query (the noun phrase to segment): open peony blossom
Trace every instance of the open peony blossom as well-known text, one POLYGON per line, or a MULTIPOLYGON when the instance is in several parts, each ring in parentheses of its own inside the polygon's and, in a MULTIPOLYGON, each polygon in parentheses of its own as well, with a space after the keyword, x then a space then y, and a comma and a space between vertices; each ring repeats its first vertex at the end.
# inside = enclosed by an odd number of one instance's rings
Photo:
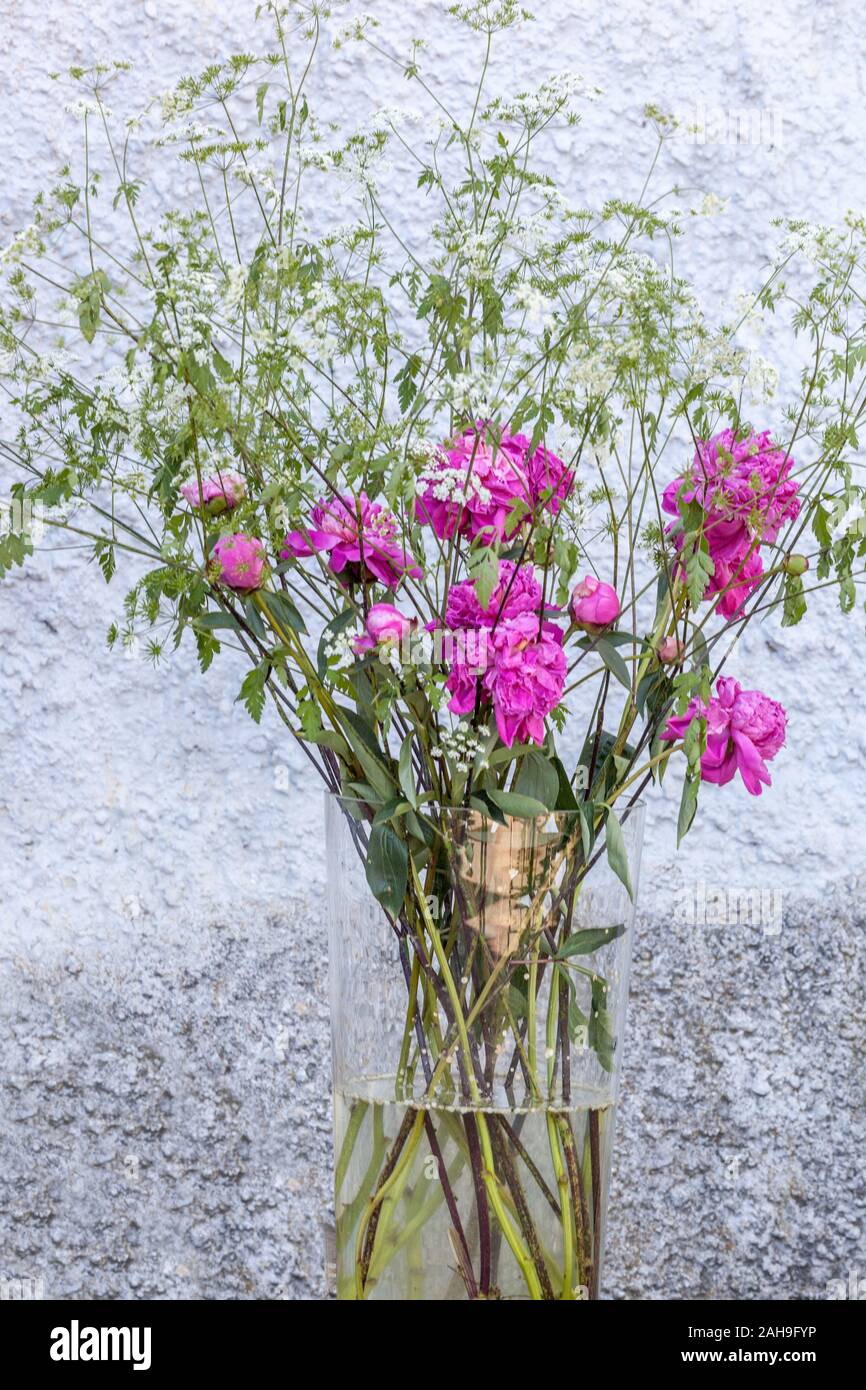
MULTIPOLYGON (((661 505, 668 514, 679 518, 678 502, 698 502, 705 512, 704 532, 715 571, 703 596, 707 599, 722 593, 717 610, 728 619, 737 616, 764 571, 758 547, 763 543, 774 543, 783 524, 799 514, 798 483, 790 477, 794 460, 772 442, 769 432, 753 433, 739 440, 730 428, 700 444, 689 472, 667 485, 661 505)), ((683 531, 674 523, 668 528, 678 550, 682 550, 683 531)))
POLYGON ((203 506, 214 512, 233 509, 246 494, 247 489, 245 479, 236 472, 222 469, 218 474, 203 479, 200 489, 196 477, 181 486, 180 492, 192 506, 199 507, 203 506))
POLYGON ((260 587, 265 563, 265 552, 263 544, 259 539, 239 533, 219 538, 213 548, 211 564, 217 582, 239 591, 251 591, 260 587))
POLYGON ((360 655, 377 647, 381 643, 386 642, 400 644, 417 626, 417 618, 411 618, 403 614, 393 605, 386 603, 379 603, 371 607, 367 615, 364 634, 351 639, 351 646, 356 655, 360 655))
POLYGON ((615 622, 620 612, 620 603, 615 589, 610 585, 591 576, 587 576, 575 586, 571 596, 570 609, 574 621, 577 626, 593 634, 598 634, 606 627, 615 622))
POLYGON ((457 533, 473 539, 481 533, 491 540, 514 536, 537 507, 544 504, 555 514, 572 486, 573 476, 560 459, 541 446, 530 452, 530 442, 524 435, 505 432, 497 439, 498 432, 485 422, 470 427, 445 450, 441 451, 421 476, 415 504, 416 516, 421 523, 431 525, 439 539, 448 539, 457 533))
POLYGON ((537 617, 531 614, 522 614, 499 625, 492 632, 494 659, 484 678, 484 687, 491 694, 498 732, 503 743, 510 747, 514 741, 542 743, 545 735, 544 720, 562 698, 567 672, 567 660, 562 645, 562 632, 552 624, 544 623, 540 633, 537 617))
POLYGON ((663 740, 681 739, 694 718, 705 717, 707 721, 707 747, 701 759, 701 779, 724 786, 738 771, 751 795, 761 795, 762 785, 772 785, 766 765, 784 745, 787 715, 781 704, 756 690, 744 691, 734 678, 720 677, 716 686, 716 695, 708 705, 693 699, 683 716, 671 718, 662 734, 663 740))
POLYGON ((313 508, 307 533, 297 530, 287 534, 280 558, 307 557, 318 551, 330 552, 329 568, 348 583, 373 579, 387 588, 395 588, 406 574, 420 579, 422 571, 397 542, 398 524, 392 513, 378 503, 372 503, 363 490, 356 498, 349 493, 324 499, 313 508))
POLYGON ((544 719, 562 698, 567 668, 561 629, 551 622, 539 620, 544 596, 531 566, 502 561, 498 584, 486 606, 480 604, 472 580, 456 584, 449 591, 446 607, 446 624, 454 639, 450 670, 446 686, 451 695, 448 710, 457 714, 473 714, 477 703, 491 700, 501 740, 510 747, 514 740, 544 742, 544 719))
MULTIPOLYGON (((507 621, 524 613, 534 614, 536 625, 543 598, 542 590, 529 563, 519 566, 510 561, 501 561, 498 582, 485 608, 478 600, 474 581, 468 580, 452 585, 446 601, 445 624, 449 633, 455 635, 446 654, 451 669, 445 686, 453 696, 448 708, 454 713, 471 713, 475 708, 479 677, 485 673, 492 658, 489 635, 494 623, 507 621)), ((435 631, 436 625, 431 623, 430 630, 435 631)))
POLYGON ((448 592, 445 616, 446 626, 451 629, 483 627, 491 628, 498 618, 504 620, 526 612, 538 613, 542 602, 542 590, 530 564, 517 565, 511 561, 501 561, 498 582, 486 607, 482 608, 477 596, 474 581, 468 580, 452 585, 448 592))

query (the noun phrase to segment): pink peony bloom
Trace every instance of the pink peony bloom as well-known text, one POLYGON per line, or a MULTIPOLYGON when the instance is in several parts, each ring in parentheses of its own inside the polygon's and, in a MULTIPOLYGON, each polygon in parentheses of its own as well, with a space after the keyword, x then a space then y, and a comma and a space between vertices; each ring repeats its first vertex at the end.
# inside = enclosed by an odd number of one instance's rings
POLYGON ((473 538, 483 533, 491 540, 514 536, 538 506, 547 506, 555 514, 572 486, 573 475, 558 458, 540 445, 530 454, 530 441, 523 435, 504 432, 499 439, 487 422, 480 421, 468 429, 439 454, 421 478, 414 508, 419 522, 431 525, 439 539, 449 539, 456 533, 473 538))
POLYGON ((472 580, 451 587, 446 606, 446 622, 454 643, 446 686, 451 696, 448 709, 455 714, 472 714, 477 706, 492 701, 499 736, 510 747, 514 740, 543 742, 545 718, 562 697, 567 669, 561 628, 541 618, 543 593, 530 564, 519 566, 503 560, 497 586, 485 608, 479 603, 472 580))
MULTIPOLYGON (((453 696, 448 708, 455 713, 471 713, 475 709, 479 677, 485 673, 492 659, 489 634, 495 623, 504 622, 525 613, 533 613, 536 626, 542 602, 542 590, 529 563, 519 566, 510 561, 501 561, 499 572, 499 581, 486 607, 482 607, 477 596, 474 581, 468 580, 452 585, 448 592, 445 615, 446 629, 455 636, 446 655, 452 666, 445 686, 453 696)), ((431 624, 429 630, 436 632, 436 624, 431 624)))
POLYGON ((395 588, 406 574, 421 579, 422 571, 397 543, 398 525, 395 516, 379 503, 371 503, 364 491, 355 498, 350 493, 323 499, 313 508, 307 534, 297 530, 287 534, 281 558, 310 556, 316 551, 330 551, 329 569, 349 583, 376 580, 386 588, 395 588))
POLYGON ((356 655, 372 650, 382 642, 401 643, 417 626, 417 618, 409 618, 388 602, 372 605, 367 615, 364 634, 352 639, 351 645, 356 655))
POLYGON ((197 478, 193 478, 181 487, 180 492, 193 507, 203 506, 214 512, 233 509, 246 494, 246 480, 236 472, 225 470, 215 475, 203 479, 200 490, 197 478))
POLYGON ((474 581, 468 580, 452 585, 448 592, 445 616, 446 625, 449 629, 492 627, 497 618, 504 620, 526 612, 538 613, 542 600, 542 591, 530 564, 518 565, 511 561, 501 561, 499 571, 499 581, 486 608, 482 608, 476 593, 474 581))
POLYGON ((681 663, 685 656, 685 645, 682 641, 671 635, 659 643, 657 650, 658 659, 663 664, 681 663))
MULTIPOLYGON (((705 512, 704 532, 715 571, 703 596, 708 599, 724 591, 735 578, 734 587, 719 601, 718 611, 729 620, 738 614, 764 571, 758 547, 763 543, 774 543, 783 524, 799 514, 798 483, 789 477, 794 461, 772 443, 769 432, 753 433, 740 440, 730 428, 701 443, 688 473, 667 485, 661 505, 668 514, 679 518, 678 501, 699 503, 705 512)), ((673 523, 669 530, 679 551, 683 547, 682 531, 673 523)))
POLYGON ((716 684, 717 694, 706 707, 700 700, 693 700, 683 716, 671 718, 662 734, 663 740, 681 739, 694 718, 705 717, 707 721, 707 748, 701 759, 701 779, 724 786, 738 771, 751 795, 761 795, 762 785, 772 785, 766 765, 784 745, 787 715, 781 704, 758 691, 744 691, 734 678, 721 677, 716 684))
POLYGON ((615 589, 610 585, 591 576, 587 576, 575 586, 571 596, 570 609, 574 621, 577 626, 593 634, 597 634, 615 622, 620 612, 620 603, 615 589))
POLYGON ((238 591, 251 591, 260 587, 265 563, 265 552, 263 544, 259 539, 240 533, 221 537, 213 547, 211 566, 215 581, 238 591))
POLYGON ((541 633, 536 615, 524 613, 499 625, 491 632, 495 661, 484 677, 484 688, 492 697, 497 729, 502 742, 510 747, 514 741, 542 743, 545 735, 544 720, 562 698, 567 671, 567 661, 562 646, 562 633, 551 624, 543 624, 541 633))

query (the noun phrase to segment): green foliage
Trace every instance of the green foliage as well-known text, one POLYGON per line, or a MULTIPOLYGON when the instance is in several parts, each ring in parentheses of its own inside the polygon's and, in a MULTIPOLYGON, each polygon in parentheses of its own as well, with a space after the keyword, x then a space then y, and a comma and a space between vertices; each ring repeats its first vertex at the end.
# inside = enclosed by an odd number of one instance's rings
POLYGON ((264 660, 249 671, 243 681, 238 698, 257 724, 261 721, 265 703, 267 682, 271 668, 269 661, 264 660))

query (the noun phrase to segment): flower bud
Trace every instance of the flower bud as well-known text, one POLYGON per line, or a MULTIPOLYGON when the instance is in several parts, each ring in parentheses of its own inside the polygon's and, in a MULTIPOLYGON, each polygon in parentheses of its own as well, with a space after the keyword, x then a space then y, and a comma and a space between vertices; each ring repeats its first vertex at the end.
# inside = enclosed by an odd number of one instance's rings
POLYGON ((806 556, 799 554, 787 554, 784 559, 782 565, 783 571, 787 574, 796 577, 802 576, 809 568, 809 561, 806 556))
POLYGON ((685 659, 685 644, 674 636, 668 636, 657 646, 657 654, 659 661, 663 664, 679 664, 685 659))
POLYGON ((596 635, 616 621, 620 611, 618 595, 612 586, 589 575, 576 585, 572 593, 570 604, 571 615, 576 625, 589 633, 596 635))
POLYGON ((409 618, 388 602, 372 605, 367 614, 364 634, 353 638, 351 644, 357 656, 385 642, 395 644, 399 643, 413 631, 417 625, 417 618, 409 618))
POLYGON ((266 557, 263 544, 259 539, 240 533, 219 538, 213 549, 210 571, 215 581, 238 591, 253 591, 261 586, 266 557))

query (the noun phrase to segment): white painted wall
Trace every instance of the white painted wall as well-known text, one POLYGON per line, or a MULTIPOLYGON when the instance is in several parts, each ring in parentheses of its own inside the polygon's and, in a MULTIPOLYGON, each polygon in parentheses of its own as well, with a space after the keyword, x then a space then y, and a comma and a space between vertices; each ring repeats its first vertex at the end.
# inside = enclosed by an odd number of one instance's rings
MULTIPOLYGON (((101 637, 122 600, 122 576, 109 588, 75 550, 37 558, 0 587, 0 719, 4 747, 0 796, 0 888, 4 936, 50 952, 62 940, 136 935, 145 919, 180 934, 188 914, 215 911, 240 919, 319 887, 323 872, 320 791, 273 721, 258 729, 232 704, 241 676, 226 657, 202 680, 183 652, 159 670, 105 651, 101 637)), ((522 34, 518 77, 497 65, 493 82, 522 88, 559 67, 577 68, 606 91, 581 128, 556 133, 557 174, 573 197, 592 204, 610 193, 637 193, 652 141, 640 112, 648 99, 684 114, 715 107, 772 111, 778 141, 772 146, 677 143, 668 159, 665 181, 731 199, 727 216, 703 224, 687 262, 705 296, 750 286, 775 237, 769 219, 780 213, 826 221, 865 201, 863 166, 866 12, 853 1, 770 0, 769 4, 634 0, 614 6, 582 0, 551 0, 522 34)), ((830 598, 799 629, 782 631, 775 623, 746 633, 736 674, 783 701, 790 714, 788 749, 773 763, 774 788, 754 803, 740 785, 706 789, 698 824, 676 857, 674 788, 652 808, 643 882, 645 911, 664 911, 681 881, 770 886, 795 899, 811 896, 860 868, 866 816, 863 800, 866 715, 860 694, 866 649, 862 611, 843 621, 830 598)), ((133 111, 182 72, 256 43, 250 0, 0 0, 4 134, 0 163, 0 240, 27 221, 30 199, 75 142, 76 131, 49 72, 97 56, 132 56, 136 66, 113 103, 133 111)), ((475 59, 464 32, 428 0, 366 0, 400 48, 420 32, 449 100, 457 101, 472 79, 475 59)), ((322 93, 342 119, 386 102, 412 99, 371 56, 354 48, 323 58, 322 93)), ((777 358, 784 377, 794 358, 777 358)))

